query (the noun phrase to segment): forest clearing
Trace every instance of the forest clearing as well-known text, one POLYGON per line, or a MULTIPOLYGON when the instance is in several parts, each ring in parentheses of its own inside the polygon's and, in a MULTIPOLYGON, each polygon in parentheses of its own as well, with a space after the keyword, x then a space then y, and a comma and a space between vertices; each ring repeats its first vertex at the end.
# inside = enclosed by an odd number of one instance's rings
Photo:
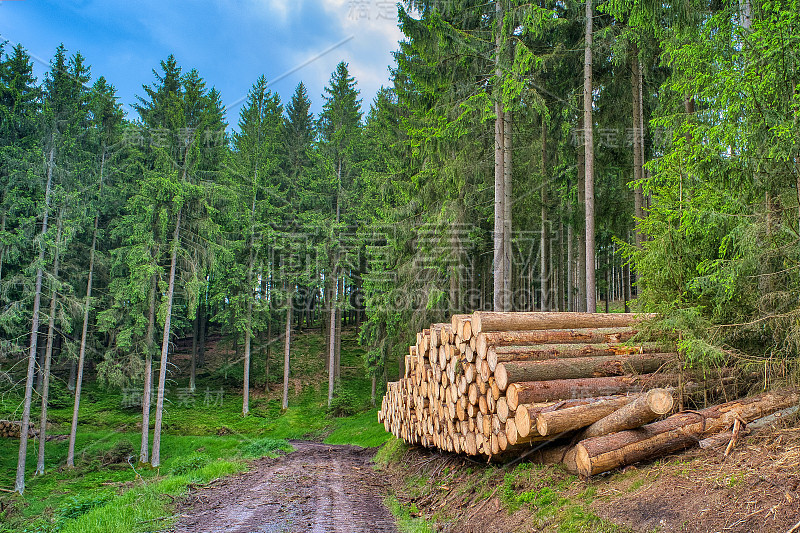
POLYGON ((798 0, 568 1, 467 0, 198 2, 187 12, 176 2, 0 2, 0 531, 61 532, 122 531, 765 531, 800 533, 800 6, 798 0))

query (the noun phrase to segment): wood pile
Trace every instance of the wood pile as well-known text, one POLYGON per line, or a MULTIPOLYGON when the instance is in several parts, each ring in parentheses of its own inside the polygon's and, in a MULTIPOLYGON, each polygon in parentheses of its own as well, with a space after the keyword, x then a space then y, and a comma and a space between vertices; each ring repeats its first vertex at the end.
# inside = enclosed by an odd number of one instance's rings
MULTIPOLYGON (((22 422, 18 421, 0 420, 0 438, 19 438, 22 422)), ((36 431, 31 427, 29 427, 29 437, 33 438, 37 435, 36 431)))
POLYGON ((389 432, 411 444, 493 459, 526 456, 543 462, 563 462, 568 470, 588 476, 690 446, 707 436, 730 430, 735 420, 746 423, 799 402, 796 393, 764 395, 717 406, 702 411, 682 412, 658 421, 674 410, 676 386, 686 387, 678 375, 663 370, 678 358, 674 347, 651 342, 629 342, 637 333, 636 324, 652 315, 523 312, 519 313, 477 312, 471 315, 454 315, 449 323, 433 324, 417 334, 417 341, 405 358, 405 377, 389 384, 377 417, 389 432))

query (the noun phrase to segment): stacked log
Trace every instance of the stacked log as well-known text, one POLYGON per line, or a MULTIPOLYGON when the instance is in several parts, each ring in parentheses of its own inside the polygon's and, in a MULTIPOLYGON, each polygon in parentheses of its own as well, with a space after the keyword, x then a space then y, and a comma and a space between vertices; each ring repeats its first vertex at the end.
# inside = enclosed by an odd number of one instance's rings
POLYGON ((377 417, 389 432, 411 444, 496 459, 525 456, 532 460, 563 463, 568 470, 587 476, 688 447, 705 438, 731 429, 735 419, 740 425, 798 403, 797 393, 763 395, 752 399, 730 402, 701 411, 683 412, 663 418, 674 410, 676 387, 685 392, 701 388, 703 384, 683 381, 678 374, 665 371, 677 358, 675 347, 651 342, 633 342, 639 323, 653 315, 564 313, 511 313, 477 312, 470 315, 454 315, 449 323, 437 323, 418 333, 415 345, 409 348, 403 378, 389 385, 377 417))
MULTIPOLYGON (((19 421, 0 420, 0 438, 20 438, 21 422, 19 421)), ((31 427, 29 429, 29 437, 32 438, 36 436, 35 430, 31 427)))
POLYGON ((405 374, 398 382, 390 383, 378 416, 387 431, 410 443, 460 453, 492 457, 529 449, 533 443, 553 440, 592 424, 634 401, 650 388, 677 385, 677 376, 657 377, 653 373, 676 358, 674 347, 648 343, 628 344, 636 333, 635 324, 650 316, 629 314, 541 313, 476 313, 469 315, 453 315, 449 323, 437 323, 419 332, 405 359, 405 374), (536 429, 539 417, 549 422, 542 422, 543 434, 536 429))

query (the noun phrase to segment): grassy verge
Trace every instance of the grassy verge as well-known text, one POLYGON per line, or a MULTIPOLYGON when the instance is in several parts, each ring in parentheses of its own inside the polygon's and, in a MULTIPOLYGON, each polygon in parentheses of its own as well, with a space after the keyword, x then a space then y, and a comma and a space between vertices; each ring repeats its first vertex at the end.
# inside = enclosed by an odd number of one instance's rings
POLYGON ((594 487, 587 485, 558 467, 524 463, 514 466, 489 465, 446 454, 441 455, 407 447, 402 441, 391 439, 377 453, 374 460, 378 467, 390 471, 396 481, 393 496, 387 499, 386 503, 396 517, 403 531, 430 531, 434 524, 447 524, 449 529, 474 531, 489 530, 525 530, 562 533, 597 532, 603 533, 622 532, 627 530, 597 516, 590 507, 596 496, 594 487))

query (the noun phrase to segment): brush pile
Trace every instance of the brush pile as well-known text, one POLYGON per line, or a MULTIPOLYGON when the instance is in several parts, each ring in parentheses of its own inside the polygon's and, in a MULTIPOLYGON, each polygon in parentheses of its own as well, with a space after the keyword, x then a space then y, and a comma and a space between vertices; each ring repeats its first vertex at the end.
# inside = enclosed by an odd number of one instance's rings
POLYGON ((524 312, 520 313, 478 312, 471 315, 454 315, 450 323, 437 323, 417 334, 417 342, 406 357, 404 378, 389 384, 378 417, 388 431, 411 444, 500 460, 525 454, 544 462, 563 462, 569 470, 588 476, 690 446, 707 436, 729 430, 737 419, 744 424, 800 402, 797 393, 770 394, 716 406, 702 411, 682 412, 656 422, 675 409, 676 388, 702 387, 696 383, 684 383, 678 374, 664 371, 677 361, 676 347, 655 342, 630 342, 637 333, 637 324, 653 315, 524 312))

